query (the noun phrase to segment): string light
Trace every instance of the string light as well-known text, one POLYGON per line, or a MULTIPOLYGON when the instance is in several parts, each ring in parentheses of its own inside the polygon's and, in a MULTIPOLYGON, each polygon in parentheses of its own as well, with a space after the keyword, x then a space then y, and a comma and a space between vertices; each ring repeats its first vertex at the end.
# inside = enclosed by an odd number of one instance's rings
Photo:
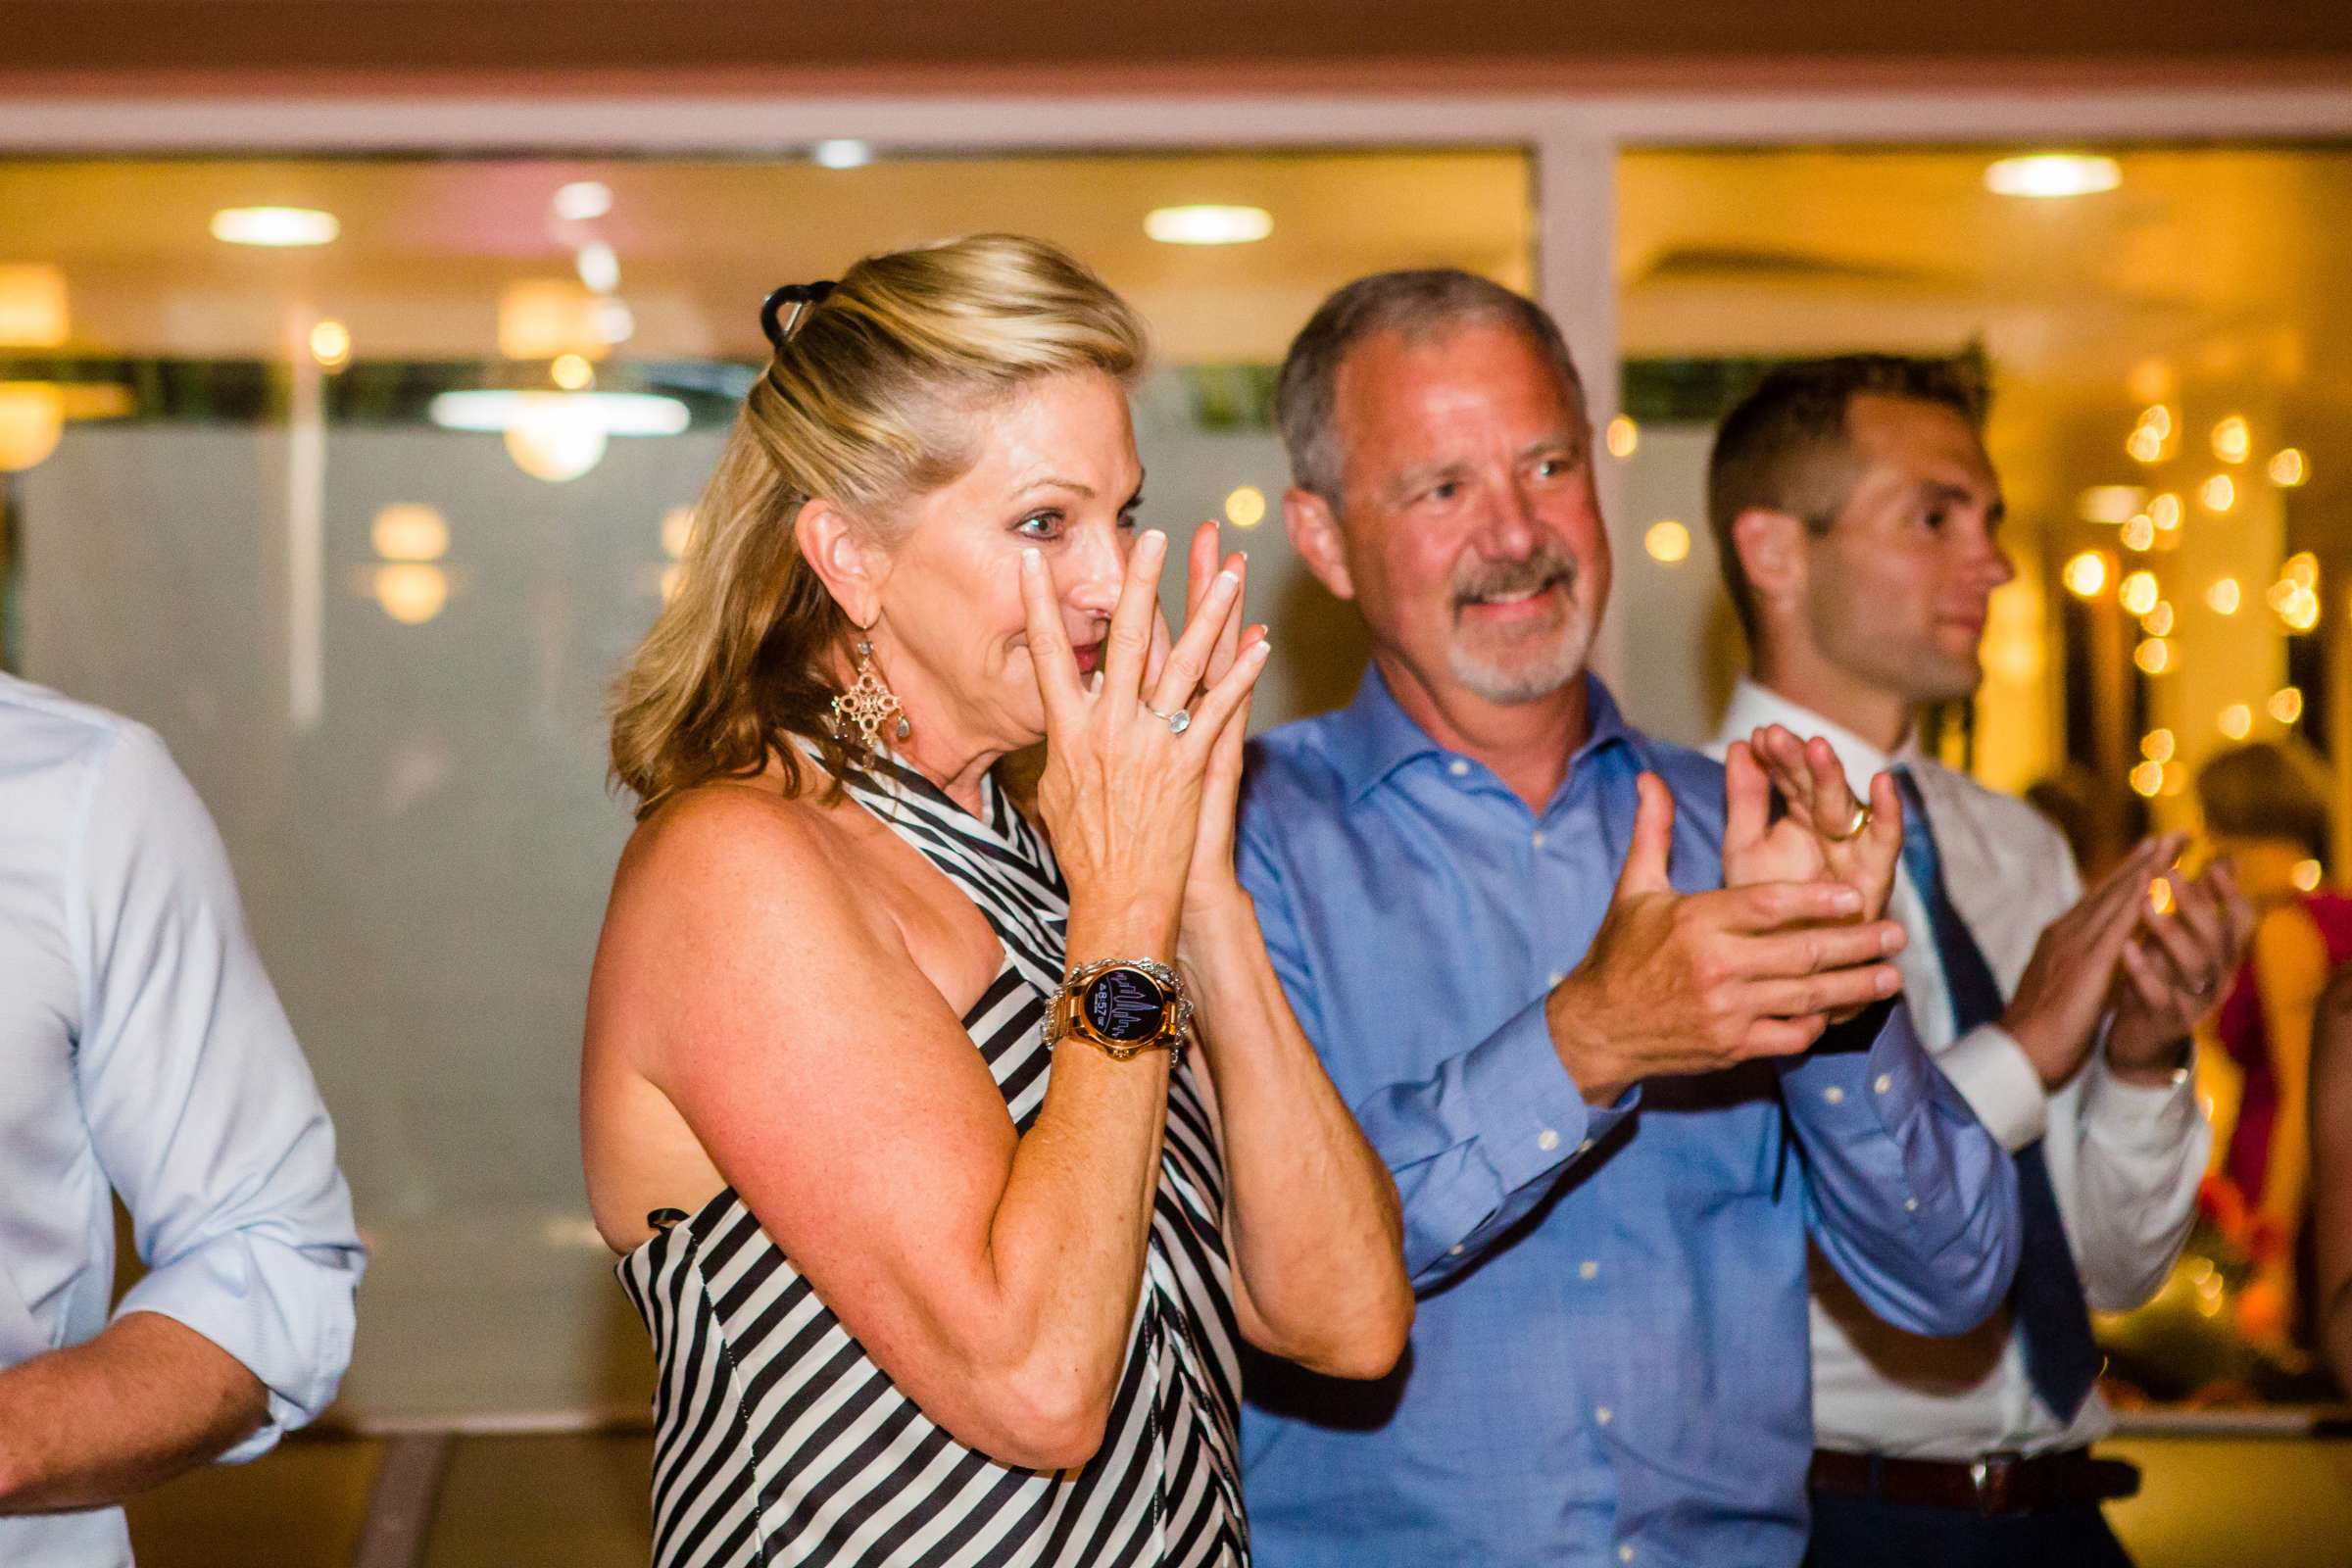
POLYGON ((2105 557, 2096 551, 2083 551, 2069 560, 2062 570, 2062 579, 2067 589, 2078 597, 2088 600, 2102 593, 2107 581, 2108 570, 2105 557))
POLYGON ((348 329, 340 320, 322 319, 314 324, 308 339, 310 352, 317 363, 329 371, 341 370, 351 362, 352 340, 348 329))
POLYGON ((2175 667, 2178 662, 2171 643, 2163 638, 2151 637, 2142 640, 2134 649, 2133 663, 2144 673, 2152 676, 2167 673, 2175 667))
POLYGON ((2289 685, 2276 691, 2268 701, 2267 708, 2272 717, 2282 725, 2293 725, 2300 719, 2304 709, 2304 698, 2299 688, 2289 685))
POLYGON ((1606 449, 1611 456, 1620 459, 1630 458, 1638 449, 1640 437, 1639 425, 1629 416, 1619 415, 1611 419, 1605 427, 1604 438, 1606 449))
POLYGON ((1651 525, 1643 537, 1644 550, 1655 560, 1666 564, 1679 564, 1689 556, 1692 538, 1685 523, 1671 518, 1661 520, 1651 525))
POLYGON ((2168 637, 2174 629, 2175 612, 2169 602, 2161 600, 2141 617, 2142 629, 2152 637, 2168 637))
POLYGON ((2142 736, 2141 749, 2143 759, 2160 764, 2173 760, 2176 748, 2176 737, 2170 728, 2158 728, 2142 736))
POLYGON ((594 383, 595 376, 593 367, 586 358, 576 353, 566 353, 556 358, 551 365, 551 378, 557 386, 566 391, 583 391, 594 383))
POLYGON ((2129 517, 2122 526, 2119 536, 2120 541, 2126 549, 2135 552, 2145 552, 2153 546, 2155 539, 2155 526, 2151 517, 2144 512, 2129 517))
POLYGON ((2224 615, 2233 615, 2241 606, 2241 586, 2235 578, 2226 576, 2215 581, 2206 591, 2205 602, 2214 612, 2224 615))
POLYGON ((2199 501, 2208 511, 2218 514, 2227 514, 2235 505, 2235 485, 2228 474, 2216 474, 2206 480, 2199 490, 2199 501))
POLYGON ((2126 576, 2119 585, 2118 602, 2126 612, 2136 616, 2148 613, 2159 600, 2160 592, 2157 580, 2152 572, 2138 569, 2126 576))
POLYGON ((2290 870, 2290 879, 2294 888, 2307 893, 2316 891, 2322 880, 2324 872, 2321 862, 2314 858, 2306 858, 2296 863, 2290 870))
POLYGON ((2240 415, 2231 415, 2219 421, 2213 429, 2211 439, 2213 450, 2221 461, 2233 465, 2245 463, 2251 452, 2251 433, 2247 420, 2240 415))
POLYGON ((2166 492, 2153 497, 2147 511, 2158 532, 2171 532, 2179 529, 2182 521, 2183 512, 2181 500, 2176 493, 2166 492))
POLYGON ((2225 736, 2233 741, 2243 741, 2250 734, 2252 725, 2252 712, 2250 705, 2243 703, 2233 703, 2224 708, 2218 717, 2218 727, 2225 736))
POLYGON ((2142 761, 2132 768, 2129 775, 2129 782, 2135 793, 2146 798, 2153 798, 2162 786, 2163 776, 2162 764, 2152 761, 2142 761))
POLYGON ((1244 485, 1233 490, 1225 499, 1223 510, 1227 520, 1237 527, 1246 529, 1255 527, 1267 514, 1267 499, 1261 490, 1253 486, 1244 485))
POLYGON ((2274 455, 2267 467, 2268 476, 2274 484, 2286 488, 2296 487, 2305 483, 2308 477, 2308 466, 2303 454, 2295 448, 2286 448, 2274 455))

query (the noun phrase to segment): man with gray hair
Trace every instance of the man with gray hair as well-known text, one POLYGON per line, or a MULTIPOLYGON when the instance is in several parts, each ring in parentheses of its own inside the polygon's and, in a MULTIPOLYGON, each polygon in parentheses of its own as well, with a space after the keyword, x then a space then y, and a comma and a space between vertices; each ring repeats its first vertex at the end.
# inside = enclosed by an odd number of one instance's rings
POLYGON ((1419 271, 1366 277, 1326 301, 1290 350, 1277 400, 1295 475, 1284 521, 1311 571, 1365 615, 1374 661, 1349 708, 1276 730, 1255 746, 1239 826, 1239 865, 1295 1011, 1398 1184, 1419 1311, 1408 1353, 1390 1379, 1353 1387, 1268 1365, 1253 1381, 1243 1428, 1246 1484, 1257 1554, 1269 1565, 1617 1562, 1795 1564, 1804 1552, 1807 1458, 1806 1250, 1810 1239, 1878 1312, 1918 1332, 1956 1333, 1984 1319, 2005 1293, 2018 1246, 2013 1167, 1926 1057, 1895 996, 1900 936, 1882 916, 1900 848, 1899 811, 1884 779, 1863 806, 1821 746, 1777 729, 1718 764, 1636 731, 1584 663, 1610 583, 1583 390, 1559 330, 1536 305, 1465 272, 1419 271))

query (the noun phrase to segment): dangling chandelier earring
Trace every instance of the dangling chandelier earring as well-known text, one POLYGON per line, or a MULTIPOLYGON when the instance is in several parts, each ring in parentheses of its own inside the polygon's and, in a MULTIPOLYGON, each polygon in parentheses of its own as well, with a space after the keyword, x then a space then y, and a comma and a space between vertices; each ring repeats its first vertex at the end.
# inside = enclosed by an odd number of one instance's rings
POLYGON ((879 754, 885 725, 895 741, 904 742, 910 735, 910 725, 899 701, 883 679, 874 662, 872 643, 862 639, 857 644, 858 662, 856 679, 850 688, 831 700, 836 738, 851 745, 850 729, 856 728, 858 746, 868 758, 879 754))

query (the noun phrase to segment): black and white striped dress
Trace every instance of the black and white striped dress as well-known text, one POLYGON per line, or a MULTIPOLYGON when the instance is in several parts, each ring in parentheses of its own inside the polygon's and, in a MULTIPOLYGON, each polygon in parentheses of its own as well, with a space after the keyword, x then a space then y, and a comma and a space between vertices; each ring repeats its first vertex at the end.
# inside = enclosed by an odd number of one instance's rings
MULTIPOLYGON (((1078 1469, 1045 1473, 999 1464, 938 1428, 860 1348, 731 1189, 664 1227, 617 1265, 622 1285, 647 1324, 659 1363, 653 1491, 656 1567, 808 1564, 830 1568, 1247 1564, 1248 1553, 1237 1448, 1238 1339, 1221 1230, 1223 1172, 1196 1083, 1183 1070, 1173 1076, 1145 1280, 1105 1438, 1096 1457, 1078 1469)), ((1000 973, 962 1021, 1023 1133, 1044 1100, 1052 1054, 1039 1038, 1046 999, 1063 976, 1067 895, 1048 848, 989 780, 977 819, 919 775, 886 761, 845 780, 851 793, 970 896, 1005 950, 1000 973)))

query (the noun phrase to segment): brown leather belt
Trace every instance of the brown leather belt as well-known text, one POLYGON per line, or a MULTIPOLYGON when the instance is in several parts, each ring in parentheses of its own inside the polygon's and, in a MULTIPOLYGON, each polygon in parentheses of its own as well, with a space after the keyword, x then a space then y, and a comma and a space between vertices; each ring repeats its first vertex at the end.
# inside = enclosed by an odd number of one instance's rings
POLYGON ((1933 1461, 1816 1449, 1809 1474, 1812 1488, 1826 1493, 1870 1497, 1897 1503, 1967 1509, 1992 1516, 2132 1496, 2139 1491, 2139 1469, 2123 1460, 2092 1458, 2085 1447, 2028 1456, 2011 1452, 1988 1453, 1973 1461, 1933 1461))

